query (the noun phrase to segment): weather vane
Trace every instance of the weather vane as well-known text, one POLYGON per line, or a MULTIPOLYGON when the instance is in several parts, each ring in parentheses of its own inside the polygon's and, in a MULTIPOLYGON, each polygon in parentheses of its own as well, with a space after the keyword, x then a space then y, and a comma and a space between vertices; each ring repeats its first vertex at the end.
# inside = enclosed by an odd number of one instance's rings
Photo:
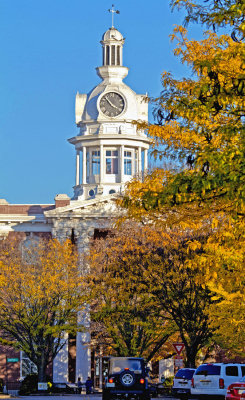
POLYGON ((112 13, 112 28, 114 28, 114 24, 113 26, 114 22, 114 13, 119 14, 120 14, 120 11, 118 10, 114 10, 114 4, 112 4, 112 9, 108 9, 108 11, 112 13))

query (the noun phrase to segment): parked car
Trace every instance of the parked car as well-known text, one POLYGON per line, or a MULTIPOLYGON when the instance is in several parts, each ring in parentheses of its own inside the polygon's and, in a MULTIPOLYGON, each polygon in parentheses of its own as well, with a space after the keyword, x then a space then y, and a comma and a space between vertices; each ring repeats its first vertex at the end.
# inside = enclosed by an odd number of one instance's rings
POLYGON ((148 384, 148 374, 149 370, 146 365, 143 358, 133 357, 110 357, 108 364, 108 372, 105 381, 102 394, 102 400, 109 400, 112 398, 125 396, 128 398, 133 398, 137 397, 141 400, 150 400, 150 392, 148 384))
POLYGON ((200 365, 196 370, 193 376, 192 381, 191 393, 194 397, 199 396, 221 396, 225 397, 227 390, 228 386, 235 382, 240 380, 245 374, 245 364, 225 363, 210 363, 200 365))
POLYGON ((232 383, 228 387, 225 399, 228 400, 240 400, 243 393, 245 397, 245 375, 240 381, 232 383))
POLYGON ((181 368, 183 369, 179 369, 174 378, 173 382, 172 391, 172 395, 179 398, 186 398, 190 396, 191 390, 191 382, 195 369, 191 368, 181 368))

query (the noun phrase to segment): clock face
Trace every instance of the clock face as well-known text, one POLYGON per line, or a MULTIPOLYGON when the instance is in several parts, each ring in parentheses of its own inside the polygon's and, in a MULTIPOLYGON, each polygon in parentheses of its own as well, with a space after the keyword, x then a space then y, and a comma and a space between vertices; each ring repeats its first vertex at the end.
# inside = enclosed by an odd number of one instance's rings
POLYGON ((103 113, 104 114, 109 117, 115 117, 122 113, 124 109, 125 103, 123 98, 120 94, 113 92, 109 92, 105 94, 101 97, 100 104, 100 108, 103 113))

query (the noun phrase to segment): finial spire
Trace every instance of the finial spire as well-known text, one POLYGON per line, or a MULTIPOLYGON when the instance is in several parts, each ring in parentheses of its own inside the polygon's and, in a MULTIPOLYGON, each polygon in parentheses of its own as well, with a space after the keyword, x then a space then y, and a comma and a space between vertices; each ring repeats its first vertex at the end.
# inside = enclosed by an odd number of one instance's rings
POLYGON ((114 22, 114 13, 119 14, 120 14, 120 11, 118 10, 114 10, 114 4, 112 4, 112 9, 108 9, 108 11, 112 13, 112 28, 114 28, 114 24, 113 26, 114 22))

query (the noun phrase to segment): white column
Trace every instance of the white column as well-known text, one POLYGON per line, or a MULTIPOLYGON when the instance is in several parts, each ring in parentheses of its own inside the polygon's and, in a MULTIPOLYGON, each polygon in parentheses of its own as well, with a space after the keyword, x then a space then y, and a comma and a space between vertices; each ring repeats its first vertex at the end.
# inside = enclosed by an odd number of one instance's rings
POLYGON ((87 147, 83 146, 83 162, 82 177, 82 181, 83 185, 86 184, 86 148, 87 147))
POLYGON ((145 174, 148 168, 148 152, 146 148, 144 151, 144 170, 145 174))
POLYGON ((78 149, 76 152, 76 185, 77 187, 80 183, 80 152, 78 149))
POLYGON ((141 151, 141 147, 138 147, 138 172, 141 178, 142 168, 142 158, 141 151))
POLYGON ((86 381, 87 377, 91 375, 91 352, 89 344, 91 341, 89 330, 89 325, 90 317, 89 308, 78 314, 78 325, 82 325, 86 327, 84 332, 78 332, 76 336, 76 382, 79 376, 82 382, 86 381))
POLYGON ((104 169, 105 171, 104 164, 104 148, 102 144, 100 146, 100 184, 102 184, 104 180, 104 169))
POLYGON ((122 184, 124 181, 124 146, 123 144, 120 148, 120 180, 122 184))

